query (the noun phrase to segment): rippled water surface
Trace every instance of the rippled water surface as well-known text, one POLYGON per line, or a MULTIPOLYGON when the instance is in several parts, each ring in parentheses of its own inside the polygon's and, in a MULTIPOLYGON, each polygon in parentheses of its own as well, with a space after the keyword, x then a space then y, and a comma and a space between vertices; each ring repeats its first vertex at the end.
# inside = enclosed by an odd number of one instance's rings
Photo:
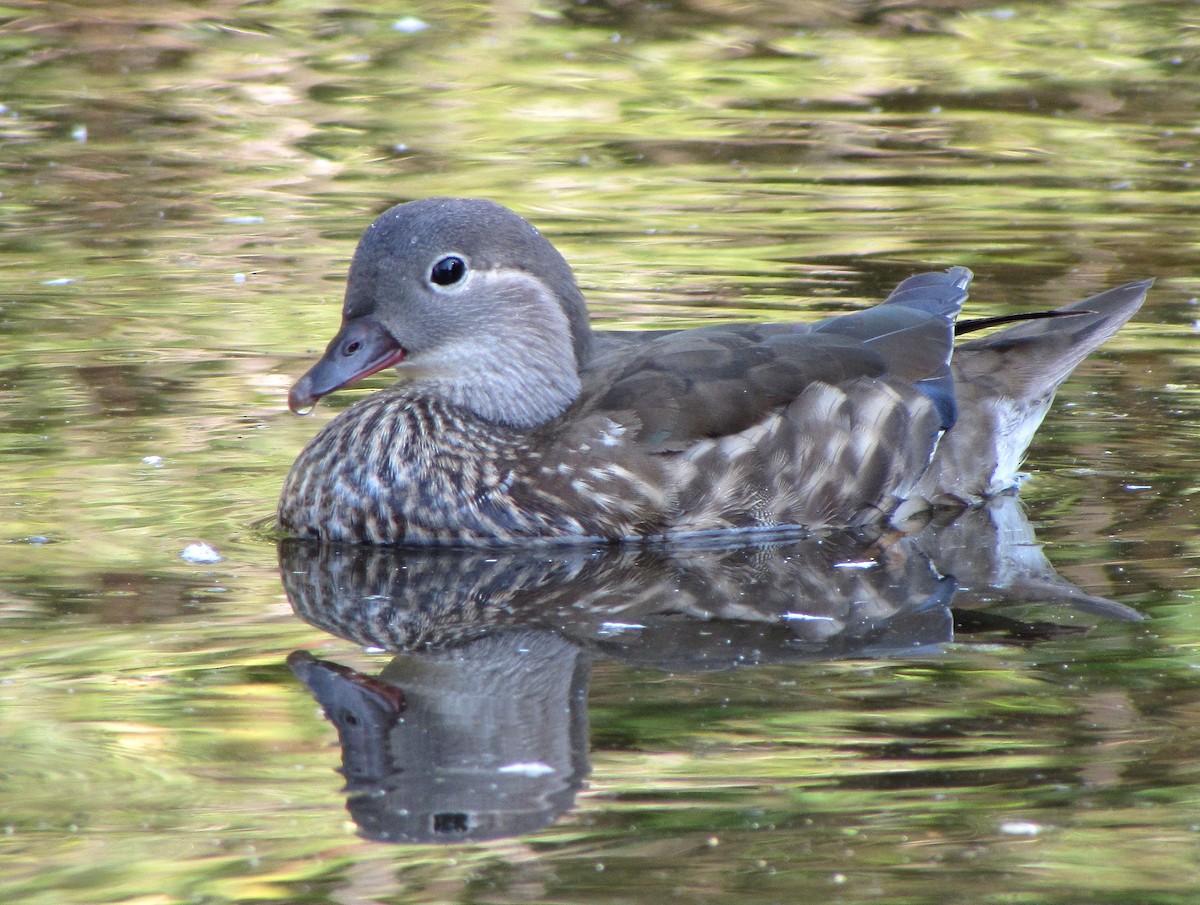
POLYGON ((7 2, 0 10, 0 898, 11 903, 489 902, 1193 903, 1200 892, 1200 381, 1200 36, 1194 3, 566 3, 160 2, 7 2), (969 311, 986 316, 1062 304, 1132 279, 1159 278, 1140 315, 1065 385, 1031 452, 1023 522, 1017 506, 862 549, 797 546, 636 556, 381 560, 282 546, 262 530, 293 457, 329 414, 388 378, 336 396, 309 419, 285 411, 286 390, 335 330, 346 265, 360 230, 394 202, 445 194, 492 197, 531 218, 573 263, 600 325, 623 328, 825 316, 866 306, 911 272, 961 263, 977 273, 969 311), (180 555, 205 543, 218 561, 180 555))

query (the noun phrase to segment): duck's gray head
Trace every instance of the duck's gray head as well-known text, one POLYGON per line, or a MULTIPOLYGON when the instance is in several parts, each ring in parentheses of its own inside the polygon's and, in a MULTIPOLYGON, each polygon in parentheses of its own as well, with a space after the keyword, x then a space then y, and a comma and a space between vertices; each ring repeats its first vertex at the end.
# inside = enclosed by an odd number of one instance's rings
POLYGON ((319 361, 293 387, 288 400, 293 412, 308 409, 322 396, 387 367, 395 367, 408 380, 491 421, 521 427, 535 426, 556 417, 575 399, 580 389, 579 369, 588 354, 591 336, 585 303, 567 262, 531 224, 502 206, 484 200, 433 198, 397 205, 376 218, 359 241, 350 269, 341 328, 319 361))

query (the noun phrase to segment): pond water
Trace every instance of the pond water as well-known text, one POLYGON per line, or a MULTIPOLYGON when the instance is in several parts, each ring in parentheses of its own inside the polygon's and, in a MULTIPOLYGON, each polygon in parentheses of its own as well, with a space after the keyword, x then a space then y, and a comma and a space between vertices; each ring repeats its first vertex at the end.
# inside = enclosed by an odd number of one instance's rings
POLYGON ((395 4, 162 0, 124 3, 0 3, 0 900, 8 903, 477 902, 1193 903, 1200 891, 1200 350, 1200 17, 1192 3, 528 2, 395 4), (429 195, 488 196, 530 217, 573 263, 599 325, 620 328, 819 317, 864 307, 912 272, 961 263, 977 272, 969 312, 984 316, 1058 305, 1134 279, 1158 278, 1142 313, 1065 385, 1032 450, 1023 496, 913 537, 862 547, 782 542, 757 550, 394 558, 279 545, 264 529, 291 461, 328 415, 388 381, 383 374, 300 419, 285 411, 286 390, 334 332, 347 262, 360 230, 391 203, 429 195), (218 560, 180 555, 204 543, 218 560))

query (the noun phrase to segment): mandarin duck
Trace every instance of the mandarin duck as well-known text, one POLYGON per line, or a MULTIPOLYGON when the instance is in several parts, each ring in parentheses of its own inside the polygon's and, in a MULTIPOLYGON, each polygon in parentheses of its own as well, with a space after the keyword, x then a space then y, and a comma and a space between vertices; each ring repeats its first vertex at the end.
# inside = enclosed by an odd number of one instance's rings
POLYGON ((302 413, 323 396, 388 367, 397 369, 398 383, 358 401, 329 421, 296 459, 282 491, 277 520, 286 534, 338 542, 418 546, 655 539, 770 529, 836 529, 904 521, 934 507, 969 505, 1015 487, 1022 458, 1059 385, 1088 354, 1114 334, 1139 307, 1152 281, 1132 282, 1054 312, 956 322, 973 274, 963 266, 909 277, 873 308, 813 323, 732 324, 680 330, 593 331, 585 300, 564 257, 526 219, 485 200, 432 198, 394 206, 367 227, 351 262, 340 329, 319 361, 291 388, 288 407, 302 413), (957 334, 999 324, 1003 329, 956 345, 957 334))

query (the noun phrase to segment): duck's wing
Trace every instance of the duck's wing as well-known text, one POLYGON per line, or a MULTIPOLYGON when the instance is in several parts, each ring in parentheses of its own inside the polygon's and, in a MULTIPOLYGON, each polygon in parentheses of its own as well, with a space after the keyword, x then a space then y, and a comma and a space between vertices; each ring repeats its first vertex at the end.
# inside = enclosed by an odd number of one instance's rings
POLYGON ((942 439, 917 493, 934 502, 974 501, 1015 486, 1021 461, 1059 386, 1088 355, 1115 334, 1141 306, 1153 279, 1117 287, 1059 310, 1054 318, 1027 320, 993 334, 958 345, 954 352, 952 369, 960 412, 958 423, 942 439))
POLYGON ((934 402, 945 430, 955 421, 955 396, 950 364, 954 321, 967 294, 970 271, 957 267, 944 272, 926 273, 907 279, 879 306, 813 324, 776 324, 716 326, 634 338, 610 334, 602 338, 597 356, 583 372, 584 387, 575 417, 604 412, 636 427, 640 444, 651 452, 679 451, 697 441, 740 433, 794 400, 815 383, 838 387, 863 378, 913 386, 934 402))

